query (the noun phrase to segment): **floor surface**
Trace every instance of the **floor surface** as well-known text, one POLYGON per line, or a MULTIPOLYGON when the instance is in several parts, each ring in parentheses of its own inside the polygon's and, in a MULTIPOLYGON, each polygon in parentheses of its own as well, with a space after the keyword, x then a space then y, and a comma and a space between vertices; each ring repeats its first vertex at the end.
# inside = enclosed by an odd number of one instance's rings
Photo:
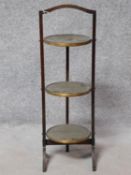
MULTIPOLYGON (((94 175, 92 174, 101 175, 131 175, 131 164, 130 166, 131 160, 131 128, 123 128, 115 127, 112 132, 105 136, 103 128, 99 129, 96 136, 97 140, 97 172, 92 172, 91 166, 90 146, 81 146, 75 145, 71 147, 70 153, 65 153, 64 146, 48 146, 47 151, 50 158, 48 170, 45 174, 50 175, 74 175, 72 174, 79 175, 94 175)), ((42 156, 41 151, 42 153, 41 138, 41 125, 21 125, 17 126, 1 125, 0 128, 0 175, 42 175, 42 156)))

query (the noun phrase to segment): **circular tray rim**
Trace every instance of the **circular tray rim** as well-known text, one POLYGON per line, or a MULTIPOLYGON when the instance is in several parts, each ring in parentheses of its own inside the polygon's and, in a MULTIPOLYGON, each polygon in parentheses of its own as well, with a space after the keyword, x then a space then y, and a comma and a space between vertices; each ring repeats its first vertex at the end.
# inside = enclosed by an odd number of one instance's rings
POLYGON ((51 95, 63 97, 75 97, 79 96, 86 95, 93 89, 88 85, 86 86, 89 86, 88 90, 84 92, 69 93, 67 92, 68 93, 64 92, 53 92, 48 89, 48 87, 54 84, 63 83, 75 83, 82 84, 86 85, 87 84, 79 81, 68 81, 70 82, 66 81, 61 81, 57 82, 54 82, 50 84, 48 84, 45 88, 46 92, 51 95))
POLYGON ((85 127, 81 125, 71 124, 58 124, 60 125, 56 125, 52 127, 51 127, 47 130, 46 134, 49 140, 50 140, 57 143, 68 144, 74 144, 81 143, 89 139, 91 135, 91 132, 85 127), (49 132, 55 128, 61 126, 69 126, 67 125, 74 126, 85 129, 87 132, 87 137, 80 139, 77 140, 76 138, 76 140, 72 139, 66 140, 68 139, 63 140, 65 139, 61 140, 59 140, 52 138, 48 135, 49 132))
POLYGON ((65 47, 72 46, 70 47, 80 46, 88 44, 92 42, 92 39, 89 38, 89 39, 82 42, 83 41, 79 42, 75 42, 73 43, 67 42, 59 42, 55 41, 57 42, 53 41, 55 42, 51 41, 48 41, 48 37, 49 38, 56 36, 64 36, 65 35, 66 36, 71 35, 75 37, 76 36, 82 36, 83 38, 83 36, 87 38, 88 36, 80 34, 54 34, 56 35, 51 35, 47 36, 44 38, 44 42, 49 45, 51 45, 61 47, 65 47))

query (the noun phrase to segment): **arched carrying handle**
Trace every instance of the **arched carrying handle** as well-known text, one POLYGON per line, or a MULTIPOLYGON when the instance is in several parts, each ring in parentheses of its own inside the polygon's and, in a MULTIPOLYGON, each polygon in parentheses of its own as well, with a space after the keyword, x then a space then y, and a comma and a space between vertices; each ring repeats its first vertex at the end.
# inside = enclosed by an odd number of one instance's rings
POLYGON ((76 5, 70 4, 63 4, 61 5, 55 6, 44 10, 44 14, 49 13, 47 12, 52 12, 56 10, 66 8, 70 8, 82 11, 86 13, 93 14, 97 11, 89 9, 76 5))

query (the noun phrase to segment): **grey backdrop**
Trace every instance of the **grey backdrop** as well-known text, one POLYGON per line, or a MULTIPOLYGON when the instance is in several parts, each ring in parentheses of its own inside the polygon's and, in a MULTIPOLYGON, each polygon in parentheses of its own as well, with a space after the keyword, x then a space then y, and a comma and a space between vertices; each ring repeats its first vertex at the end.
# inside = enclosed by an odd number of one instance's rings
MULTIPOLYGON (((102 126, 108 124, 108 126, 114 125, 121 126, 121 125, 130 126, 131 104, 131 52, 131 0, 98 0, 100 1, 92 0, 62 0, 64 1, 57 0, 49 1, 40 0, 36 1, 30 0, 27 1, 23 0, 0 0, 0 123, 20 124, 21 123, 41 123, 41 108, 40 73, 39 48, 38 11, 62 3, 74 3, 89 8, 97 10, 97 44, 96 63, 97 67, 96 88, 96 118, 97 126, 102 126)), ((46 35, 56 33, 74 33, 91 34, 90 17, 87 17, 87 15, 77 11, 72 11, 68 9, 47 15, 45 16, 46 24, 46 28, 45 29, 46 35)), ((71 49, 71 72, 70 79, 75 80, 90 81, 90 46, 85 46, 71 49)), ((63 80, 65 78, 64 74, 65 52, 64 48, 46 46, 46 84, 47 84, 53 81, 63 80)), ((72 121, 85 123, 90 120, 90 96, 71 98, 71 105, 72 109, 70 111, 71 123, 72 121)), ((47 123, 64 122, 64 99, 47 95, 47 123)))

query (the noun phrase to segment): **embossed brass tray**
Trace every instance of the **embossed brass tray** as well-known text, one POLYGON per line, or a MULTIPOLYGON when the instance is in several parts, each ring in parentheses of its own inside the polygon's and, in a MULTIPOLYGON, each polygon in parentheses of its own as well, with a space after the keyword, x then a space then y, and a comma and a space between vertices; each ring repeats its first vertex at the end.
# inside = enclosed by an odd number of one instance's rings
POLYGON ((44 42, 50 45, 59 46, 59 47, 70 46, 78 46, 85 45, 91 42, 92 41, 88 36, 77 34, 60 34, 56 35, 51 35, 44 38, 44 42))
POLYGON ((91 134, 88 129, 82 126, 77 125, 73 124, 61 124, 63 125, 58 125, 54 126, 49 129, 48 129, 47 133, 47 137, 51 140, 58 143, 69 144, 74 143, 72 144, 76 143, 80 143, 86 141, 91 135, 91 134))
POLYGON ((55 82, 46 86, 46 92, 52 95, 59 96, 68 97, 79 96, 87 94, 91 91, 91 87, 88 85, 84 83, 80 82, 72 82, 74 81, 70 82, 66 81, 65 82, 61 81, 63 82, 55 82))

